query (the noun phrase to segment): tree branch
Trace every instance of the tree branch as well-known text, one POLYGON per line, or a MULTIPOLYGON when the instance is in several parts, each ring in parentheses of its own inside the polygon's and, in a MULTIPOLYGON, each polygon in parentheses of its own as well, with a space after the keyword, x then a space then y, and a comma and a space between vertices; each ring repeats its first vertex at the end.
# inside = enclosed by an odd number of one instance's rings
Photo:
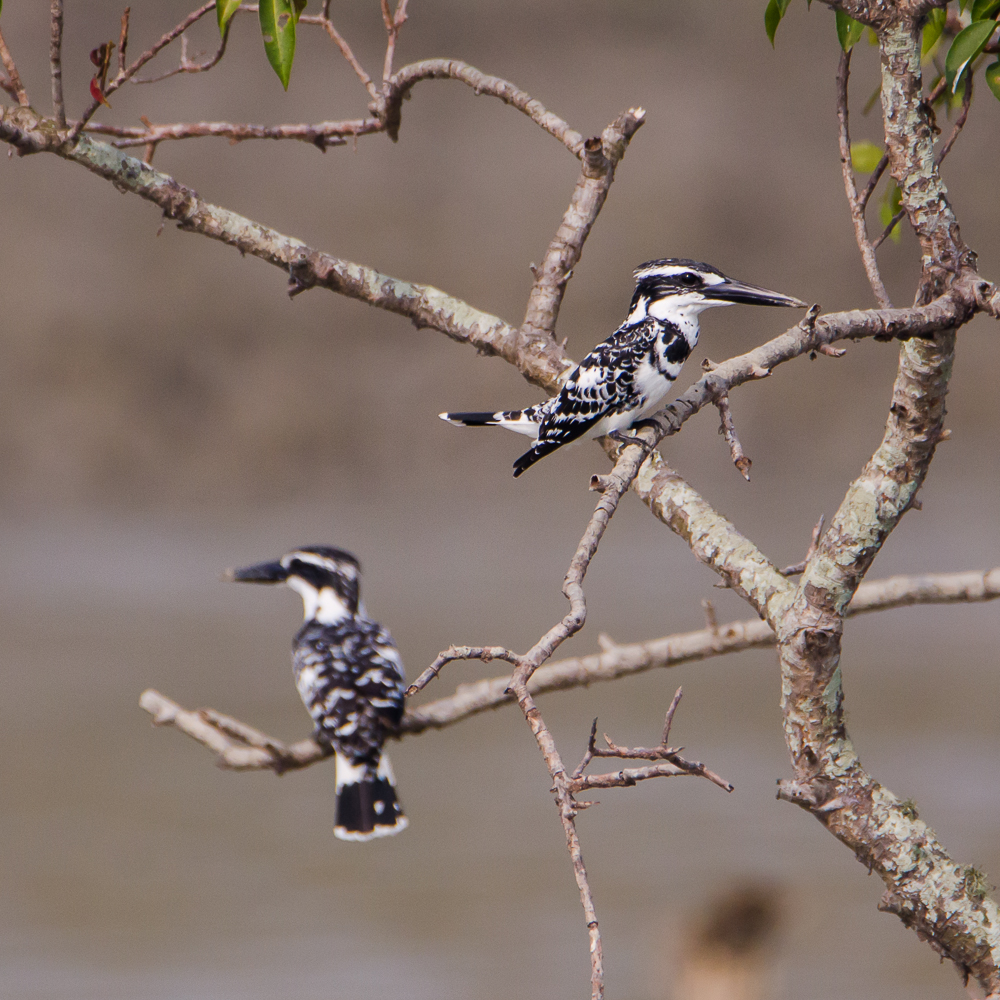
MULTIPOLYGON (((672 635, 641 643, 617 645, 601 653, 559 661, 538 667, 527 684, 532 696, 615 680, 656 669, 664 669, 752 648, 766 648, 776 644, 775 634, 765 621, 753 619, 672 635)), ((982 603, 1000 598, 1000 567, 987 571, 901 576, 861 583, 847 611, 847 617, 919 604, 982 603)), ((318 745, 308 738, 287 748, 288 758, 300 762, 295 766, 265 753, 248 754, 245 746, 217 745, 200 738, 207 718, 227 718, 208 709, 188 711, 151 688, 141 696, 140 705, 154 717, 154 725, 173 725, 225 757, 222 766, 238 769, 284 770, 317 762, 325 756, 318 745)), ((513 697, 508 690, 510 674, 468 684, 460 684, 453 695, 406 710, 400 736, 412 735, 453 725, 479 714, 512 703, 513 697)), ((242 742, 254 747, 285 747, 282 742, 246 727, 258 737, 242 742)), ((463 647, 452 647, 447 653, 463 651, 463 647)))
POLYGON ((869 196, 867 192, 864 202, 858 197, 852 165, 848 112, 848 83, 850 72, 851 50, 841 54, 837 78, 837 108, 839 124, 839 139, 840 157, 845 188, 856 239, 868 279, 880 308, 889 309, 892 305, 879 271, 874 249, 868 238, 864 210, 869 196))
POLYGON ((644 123, 645 111, 641 108, 632 108, 622 114, 597 137, 586 140, 583 151, 581 175, 574 190, 570 204, 540 266, 533 267, 534 281, 528 300, 527 311, 521 328, 524 338, 552 337, 566 285, 581 257, 584 243, 605 201, 614 177, 616 167, 624 155, 632 137, 644 123))
POLYGON ((23 86, 18 70, 4 39, 2 32, 0 32, 0 59, 8 76, 10 86, 21 107, 28 107, 30 103, 28 96, 23 86))
POLYGON ((401 106, 403 100, 415 84, 426 79, 455 79, 474 89, 477 95, 485 93, 496 97, 519 110, 560 141, 578 158, 582 155, 584 141, 582 136, 556 115, 549 111, 538 101, 506 80, 486 74, 460 60, 431 59, 408 65, 393 75, 384 88, 384 92, 371 108, 384 123, 386 132, 393 141, 397 141, 401 118, 401 106))
POLYGON ((57 128, 66 129, 65 105, 63 96, 61 52, 63 25, 63 0, 51 0, 50 7, 51 28, 50 37, 50 69, 53 112, 57 128))

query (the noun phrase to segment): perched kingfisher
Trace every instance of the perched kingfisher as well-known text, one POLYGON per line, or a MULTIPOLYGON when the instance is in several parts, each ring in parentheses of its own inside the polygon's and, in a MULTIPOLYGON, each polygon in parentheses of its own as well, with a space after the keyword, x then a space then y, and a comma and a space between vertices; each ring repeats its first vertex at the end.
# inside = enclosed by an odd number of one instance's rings
POLYGON ((626 320, 611 336, 594 348, 568 376, 558 395, 526 409, 494 412, 446 412, 439 417, 455 425, 502 427, 535 439, 533 446, 514 463, 515 478, 544 456, 575 439, 618 434, 657 409, 698 341, 699 315, 704 309, 738 303, 804 308, 806 304, 795 298, 731 279, 710 265, 681 258, 668 258, 645 262, 634 271, 636 285, 626 320))
POLYGON ((367 617, 359 598, 360 565, 354 555, 328 546, 307 546, 286 553, 279 560, 228 571, 225 578, 236 582, 286 584, 303 598, 305 621, 292 642, 292 661, 297 689, 315 724, 315 740, 335 752, 337 800, 334 834, 342 840, 363 841, 399 833, 408 825, 395 793, 395 781, 389 759, 382 749, 386 735, 397 731, 403 712, 405 681, 402 661, 389 631, 367 617))

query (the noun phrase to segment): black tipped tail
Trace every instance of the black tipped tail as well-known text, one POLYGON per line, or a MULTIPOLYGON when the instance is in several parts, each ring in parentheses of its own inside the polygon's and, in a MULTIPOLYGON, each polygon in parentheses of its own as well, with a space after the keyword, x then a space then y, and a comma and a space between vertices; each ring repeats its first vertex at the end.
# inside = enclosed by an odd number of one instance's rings
POLYGON ((558 448, 561 444, 546 442, 541 442, 519 457, 515 462, 513 466, 514 472, 514 479, 518 477, 539 460, 558 448))
POLYGON ((337 797, 334 833, 340 840, 367 841, 375 838, 394 835, 405 829, 408 823, 396 796, 395 781, 387 754, 381 755, 377 768, 365 763, 355 764, 337 752, 337 797))
POLYGON ((438 415, 442 420, 460 426, 484 426, 495 425, 499 423, 498 414, 494 412, 446 412, 438 415))

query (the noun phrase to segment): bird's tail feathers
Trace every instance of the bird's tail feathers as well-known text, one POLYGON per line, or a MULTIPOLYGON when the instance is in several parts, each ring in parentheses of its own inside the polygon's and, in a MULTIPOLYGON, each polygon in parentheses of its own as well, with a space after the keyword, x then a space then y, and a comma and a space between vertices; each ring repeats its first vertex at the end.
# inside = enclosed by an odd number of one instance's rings
POLYGON ((334 833, 340 840, 367 841, 375 838, 397 834, 407 827, 408 822, 396 797, 394 776, 388 754, 382 753, 376 766, 365 762, 355 763, 338 751, 336 757, 337 800, 334 833))
POLYGON ((439 414, 440 418, 457 426, 498 426, 534 438, 538 436, 539 423, 534 406, 524 410, 517 410, 490 412, 448 412, 439 414))
POLYGON ((513 466, 514 472, 514 479, 518 477, 539 460, 558 448, 562 444, 548 441, 543 441, 536 444, 516 460, 513 466))

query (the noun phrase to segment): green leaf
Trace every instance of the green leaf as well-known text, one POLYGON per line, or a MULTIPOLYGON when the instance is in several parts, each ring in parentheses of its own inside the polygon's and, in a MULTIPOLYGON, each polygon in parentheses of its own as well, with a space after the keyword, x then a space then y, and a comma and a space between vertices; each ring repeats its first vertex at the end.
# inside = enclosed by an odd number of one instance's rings
POLYGON ((879 38, 875 29, 869 26, 867 29, 866 35, 869 45, 873 47, 879 47, 879 38))
POLYGON ((996 98, 1000 101, 1000 61, 997 61, 986 68, 985 73, 985 81, 996 98))
POLYGON ((783 16, 784 12, 779 5, 778 0, 769 0, 764 15, 765 29, 773 48, 774 46, 774 39, 777 28, 783 16))
POLYGON ((1000 9, 1000 0, 974 0, 971 17, 972 21, 974 22, 993 17, 996 12, 1000 9))
POLYGON ((922 59, 927 57, 942 35, 946 21, 946 10, 942 8, 935 8, 928 15, 923 28, 921 55, 922 59))
POLYGON ((948 83, 954 94, 959 79, 969 64, 982 50, 989 40, 997 26, 991 19, 972 23, 957 35, 948 53, 945 64, 948 83))
POLYGON ((851 144, 851 158, 854 169, 863 173, 873 173, 883 157, 883 148, 867 141, 859 141, 851 144))
POLYGON ((217 19, 220 35, 224 35, 227 25, 240 6, 240 0, 216 0, 217 19))
POLYGON ((848 52, 861 37, 865 26, 860 22, 855 20, 838 8, 835 12, 837 34, 843 51, 848 52))
POLYGON ((259 20, 267 58, 278 76, 285 90, 287 90, 294 58, 296 37, 295 33, 296 23, 305 3, 294 0, 261 0, 259 7, 259 20))
POLYGON ((960 13, 964 13, 965 9, 969 4, 970 0, 961 0, 959 5, 960 9, 960 13))
MULTIPOLYGON (((892 182, 885 191, 880 202, 879 211, 880 220, 884 228, 890 224, 901 206, 901 192, 898 184, 892 182)), ((901 232, 898 222, 890 234, 890 238, 895 242, 899 242, 901 238, 901 232)))

